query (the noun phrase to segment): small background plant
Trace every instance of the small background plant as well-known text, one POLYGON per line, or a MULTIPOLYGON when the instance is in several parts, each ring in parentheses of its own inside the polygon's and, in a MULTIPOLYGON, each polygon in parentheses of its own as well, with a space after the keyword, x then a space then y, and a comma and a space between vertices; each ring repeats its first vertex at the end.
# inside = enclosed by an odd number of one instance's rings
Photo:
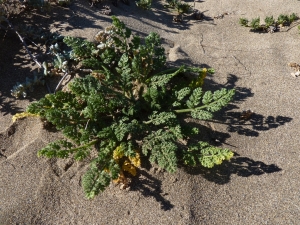
POLYGON ((286 26, 290 26, 290 24, 296 20, 298 20, 298 16, 294 13, 293 13, 289 15, 280 14, 277 19, 276 21, 273 16, 267 16, 264 20, 265 24, 260 24, 260 18, 255 18, 251 20, 250 24, 249 25, 249 20, 245 18, 241 18, 239 19, 239 23, 241 26, 250 27, 251 29, 251 31, 257 31, 268 32, 272 33, 276 31, 280 30, 281 27, 286 26))
POLYGON ((145 10, 149 10, 151 8, 152 4, 152 0, 138 0, 140 1, 136 1, 136 5, 140 7, 145 10))

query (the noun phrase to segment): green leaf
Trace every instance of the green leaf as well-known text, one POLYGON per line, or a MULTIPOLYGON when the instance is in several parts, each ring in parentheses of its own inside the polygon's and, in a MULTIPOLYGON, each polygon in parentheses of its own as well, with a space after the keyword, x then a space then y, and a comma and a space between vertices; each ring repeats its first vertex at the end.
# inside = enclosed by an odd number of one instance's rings
POLYGON ((177 160, 176 153, 177 147, 174 143, 166 142, 162 142, 164 143, 159 143, 155 146, 154 147, 151 152, 150 159, 151 162, 156 163, 161 167, 165 169, 169 172, 175 172, 177 168, 177 160))
POLYGON ((183 71, 184 67, 181 67, 173 73, 159 74, 152 76, 150 80, 150 84, 152 88, 163 87, 164 87, 169 83, 172 78, 179 74, 183 71))
POLYGON ((201 102, 202 101, 200 101, 203 94, 202 89, 203 88, 199 87, 195 89, 194 88, 193 92, 189 98, 189 101, 188 99, 186 103, 188 107, 189 108, 194 108, 198 106, 201 102))
POLYGON ((239 24, 243 26, 247 27, 249 22, 248 19, 244 18, 240 18, 239 20, 239 24))
POLYGON ((199 143, 201 150, 201 155, 199 155, 199 160, 203 167, 211 168, 216 165, 220 165, 224 160, 229 160, 233 157, 234 153, 229 150, 211 146, 208 144, 203 142, 199 142, 199 143))
POLYGON ((176 96, 178 101, 180 101, 186 97, 186 96, 190 94, 191 90, 189 87, 184 87, 186 88, 182 88, 181 90, 175 92, 176 96))
POLYGON ((200 142, 196 145, 190 145, 187 149, 182 151, 182 159, 183 161, 186 165, 195 166, 199 164, 203 166, 204 167, 211 168, 216 165, 220 165, 224 160, 229 160, 233 157, 234 153, 229 150, 211 146, 206 142, 200 142))
POLYGON ((175 143, 173 142, 177 140, 176 134, 175 136, 174 133, 170 132, 166 132, 161 129, 157 131, 152 133, 146 137, 144 139, 142 148, 143 154, 148 155, 149 152, 150 154, 150 161, 153 162, 157 163, 163 168, 170 172, 174 172, 176 170, 177 164, 177 156, 176 158, 177 147, 175 143))
POLYGON ((89 155, 90 151, 90 147, 95 143, 93 142, 89 143, 81 146, 79 147, 74 146, 72 143, 65 140, 58 140, 60 141, 53 142, 49 144, 44 148, 38 151, 38 156, 44 156, 50 158, 55 158, 53 157, 60 158, 66 158, 70 156, 70 154, 74 154, 74 158, 77 160, 81 160, 85 158, 89 155))
POLYGON ((149 116, 150 121, 149 122, 153 123, 155 125, 163 124, 166 123, 172 119, 175 119, 177 115, 172 112, 162 112, 158 114, 157 111, 154 111, 152 115, 149 116))
POLYGON ((252 30, 257 30, 261 28, 260 23, 260 18, 258 17, 259 18, 252 19, 251 24, 250 22, 250 27, 254 29, 252 30))
POLYGON ((211 91, 206 91, 204 95, 203 96, 202 103, 205 105, 207 105, 213 101, 213 95, 211 91))
POLYGON ((118 124, 113 126, 114 132, 116 137, 118 141, 122 141, 129 132, 129 129, 128 124, 123 123, 123 121, 120 121, 118 124))
POLYGON ((99 171, 97 166, 94 164, 92 164, 90 169, 85 173, 82 179, 82 184, 85 194, 88 199, 92 199, 93 198, 101 192, 99 191, 104 191, 104 190, 109 184, 111 180, 111 177, 109 173, 105 171, 99 171))
POLYGON ((204 120, 208 120, 213 118, 213 114, 207 111, 199 109, 196 109, 191 112, 191 116, 196 119, 204 120))

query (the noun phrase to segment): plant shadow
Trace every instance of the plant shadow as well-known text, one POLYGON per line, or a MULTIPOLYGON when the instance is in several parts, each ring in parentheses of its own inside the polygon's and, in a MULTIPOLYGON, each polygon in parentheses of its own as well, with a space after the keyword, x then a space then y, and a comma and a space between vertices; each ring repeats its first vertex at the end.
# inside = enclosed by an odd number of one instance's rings
POLYGON ((292 121, 292 118, 283 116, 269 116, 265 117, 261 114, 253 113, 249 119, 248 120, 244 120, 240 119, 243 115, 239 112, 228 112, 226 116, 224 117, 228 126, 227 130, 230 132, 234 132, 240 135, 250 136, 254 136, 255 137, 259 136, 259 131, 265 131, 276 128, 285 124, 292 121))
POLYGON ((0 96, 0 112, 4 114, 1 115, 6 116, 8 114, 14 115, 14 114, 22 112, 24 109, 20 107, 18 107, 14 100, 7 99, 4 97, 0 96))
POLYGON ((225 161, 220 165, 218 165, 212 168, 197 167, 197 168, 186 167, 185 170, 188 174, 195 175, 200 175, 209 181, 216 183, 221 185, 230 182, 232 174, 235 174, 242 177, 249 177, 254 175, 257 176, 265 174, 274 173, 283 170, 276 165, 272 164, 268 165, 263 162, 254 160, 247 157, 240 157, 236 152, 235 155, 230 161, 225 161))
POLYGON ((131 185, 131 191, 138 191, 145 197, 154 197, 156 201, 160 203, 161 207, 162 210, 166 211, 171 210, 174 206, 170 201, 164 198, 162 188, 161 190, 162 182, 162 181, 154 177, 146 171, 144 170, 140 170, 139 175, 139 176, 133 179, 131 185))
POLYGON ((214 120, 209 122, 227 125, 227 131, 231 133, 236 133, 240 135, 250 136, 255 137, 259 137, 259 132, 266 131, 277 128, 290 122, 294 119, 292 118, 280 115, 272 116, 274 115, 263 115, 252 111, 248 109, 240 109, 239 104, 249 98, 254 96, 254 93, 249 88, 236 86, 236 82, 238 81, 238 76, 231 74, 229 74, 226 85, 221 85, 210 80, 205 88, 213 91, 218 90, 222 88, 231 89, 235 89, 235 95, 233 101, 221 110, 215 113, 214 120))

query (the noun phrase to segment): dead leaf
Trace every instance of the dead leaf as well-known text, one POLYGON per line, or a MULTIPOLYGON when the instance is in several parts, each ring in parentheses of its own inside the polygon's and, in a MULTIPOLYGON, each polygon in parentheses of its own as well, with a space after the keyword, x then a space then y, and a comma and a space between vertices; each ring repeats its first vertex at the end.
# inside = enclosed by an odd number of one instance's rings
POLYGON ((250 118, 254 113, 252 110, 246 110, 248 111, 243 111, 241 114, 240 119, 245 120, 249 120, 250 118))

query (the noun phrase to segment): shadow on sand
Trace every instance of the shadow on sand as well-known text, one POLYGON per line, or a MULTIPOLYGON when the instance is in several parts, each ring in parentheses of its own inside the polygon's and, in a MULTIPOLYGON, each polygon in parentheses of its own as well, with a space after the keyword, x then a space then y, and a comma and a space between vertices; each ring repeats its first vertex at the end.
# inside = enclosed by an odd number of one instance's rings
POLYGON ((197 167, 199 168, 186 168, 186 173, 193 175, 200 175, 209 181, 213 182, 217 184, 225 184, 229 182, 231 178, 231 175, 235 174, 242 177, 256 176, 268 173, 272 173, 281 171, 282 169, 277 166, 273 164, 268 165, 260 161, 256 161, 251 159, 247 157, 241 157, 237 154, 234 155, 236 156, 229 161, 224 161, 221 165, 210 168, 197 167))

